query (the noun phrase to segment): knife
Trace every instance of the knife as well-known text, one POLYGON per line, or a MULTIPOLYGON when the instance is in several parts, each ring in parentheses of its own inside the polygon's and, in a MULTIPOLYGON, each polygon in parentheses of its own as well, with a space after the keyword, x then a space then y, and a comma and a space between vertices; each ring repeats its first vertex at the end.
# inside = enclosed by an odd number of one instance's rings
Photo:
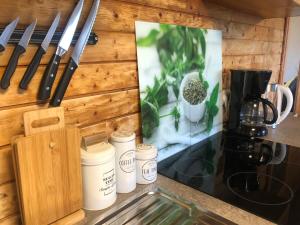
POLYGON ((42 43, 39 47, 29 65, 26 70, 25 74, 24 74, 19 86, 20 89, 27 89, 28 85, 35 74, 40 63, 42 57, 46 52, 59 23, 60 17, 60 13, 58 13, 55 18, 44 39, 42 43))
POLYGON ((34 22, 27 27, 18 44, 15 48, 10 59, 3 76, 1 80, 1 81, 0 85, 2 89, 6 89, 8 88, 10 84, 10 80, 12 76, 15 71, 18 61, 19 57, 25 52, 28 45, 31 37, 35 28, 37 21, 36 19, 34 22))
POLYGON ((50 96, 53 83, 55 79, 58 68, 62 55, 66 53, 70 45, 77 26, 79 20, 83 5, 83 0, 80 0, 77 4, 67 24, 63 34, 59 42, 58 47, 55 54, 52 57, 46 69, 41 81, 40 88, 39 86, 38 100, 47 100, 50 96))
POLYGON ((4 51, 7 44, 10 38, 18 23, 19 19, 19 17, 17 18, 8 25, 5 28, 2 33, 0 37, 0 52, 4 51))
POLYGON ((93 26, 96 17, 100 2, 100 0, 94 0, 93 4, 90 11, 78 40, 75 46, 72 54, 65 69, 56 89, 52 98, 50 102, 50 106, 58 106, 60 105, 68 86, 73 74, 77 68, 79 64, 80 57, 82 54, 86 45, 93 26))

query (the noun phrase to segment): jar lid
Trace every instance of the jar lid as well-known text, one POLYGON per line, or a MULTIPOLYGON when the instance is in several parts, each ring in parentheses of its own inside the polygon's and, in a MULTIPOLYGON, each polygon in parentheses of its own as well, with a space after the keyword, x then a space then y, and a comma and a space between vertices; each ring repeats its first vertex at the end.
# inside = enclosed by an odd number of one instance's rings
POLYGON ((157 149, 154 145, 150 144, 138 144, 136 150, 136 158, 138 159, 151 158, 155 158, 157 155, 157 149))
POLYGON ((136 137, 134 132, 125 130, 116 130, 118 131, 114 131, 111 135, 111 140, 117 142, 128 142, 134 140, 135 138, 136 137))
POLYGON ((114 147, 110 144, 105 142, 101 142, 87 147, 87 150, 85 150, 81 148, 81 163, 84 165, 97 165, 105 163, 109 161, 115 155, 115 151, 114 147))

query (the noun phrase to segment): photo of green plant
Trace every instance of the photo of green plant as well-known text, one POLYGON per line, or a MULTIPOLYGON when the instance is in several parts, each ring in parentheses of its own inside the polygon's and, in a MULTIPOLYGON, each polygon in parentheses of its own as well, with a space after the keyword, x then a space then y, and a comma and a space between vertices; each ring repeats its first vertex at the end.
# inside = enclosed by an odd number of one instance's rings
POLYGON ((140 92, 140 102, 141 110, 143 143, 152 143, 157 146, 159 150, 159 159, 176 153, 222 130, 222 106, 220 94, 222 89, 222 36, 221 31, 206 29, 193 28, 184 26, 173 25, 136 21, 136 38, 140 92))

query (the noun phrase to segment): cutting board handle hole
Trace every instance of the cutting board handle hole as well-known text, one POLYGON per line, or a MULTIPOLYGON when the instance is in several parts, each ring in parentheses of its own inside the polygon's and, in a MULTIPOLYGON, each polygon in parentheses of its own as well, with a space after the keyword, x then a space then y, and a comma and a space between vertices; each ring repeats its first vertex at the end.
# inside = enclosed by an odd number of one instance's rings
POLYGON ((31 125, 33 128, 37 128, 49 126, 58 124, 60 122, 60 118, 56 116, 57 117, 52 117, 36 120, 32 121, 31 125))

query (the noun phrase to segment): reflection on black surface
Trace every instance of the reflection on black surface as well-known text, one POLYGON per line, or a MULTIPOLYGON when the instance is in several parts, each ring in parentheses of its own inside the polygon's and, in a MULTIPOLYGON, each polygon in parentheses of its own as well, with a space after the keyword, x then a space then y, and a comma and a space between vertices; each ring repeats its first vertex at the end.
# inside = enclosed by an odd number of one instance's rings
POLYGON ((300 188, 300 166, 294 158, 300 159, 300 149, 293 149, 288 146, 258 139, 251 139, 238 136, 233 136, 219 133, 173 156, 166 159, 159 163, 158 168, 159 173, 199 190, 207 193, 222 200, 280 224, 299 224, 298 216, 295 209, 291 210, 291 205, 299 206, 298 211, 300 210, 300 193, 298 193, 300 188))
POLYGON ((259 174, 255 172, 239 172, 234 174, 227 178, 227 186, 230 191, 235 195, 249 202, 261 205, 267 205, 271 206, 278 205, 284 205, 290 202, 293 198, 294 194, 292 190, 289 185, 282 181, 274 177, 264 174, 259 174))

